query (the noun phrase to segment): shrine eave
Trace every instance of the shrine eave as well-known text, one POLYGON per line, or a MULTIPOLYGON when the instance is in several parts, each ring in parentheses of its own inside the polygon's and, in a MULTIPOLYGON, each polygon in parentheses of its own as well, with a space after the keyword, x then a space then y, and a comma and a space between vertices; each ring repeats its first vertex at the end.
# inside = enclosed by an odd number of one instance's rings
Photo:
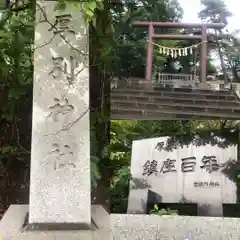
POLYGON ((174 39, 181 40, 192 39, 192 40, 196 39, 197 40, 202 39, 202 35, 180 35, 164 34, 153 34, 152 36, 153 38, 162 39, 174 39))
POLYGON ((220 29, 225 27, 225 24, 221 23, 191 23, 173 22, 160 22, 142 21, 136 21, 132 24, 135 25, 144 26, 148 26, 151 24, 152 26, 166 28, 201 28, 204 26, 206 26, 208 28, 216 28, 220 29))

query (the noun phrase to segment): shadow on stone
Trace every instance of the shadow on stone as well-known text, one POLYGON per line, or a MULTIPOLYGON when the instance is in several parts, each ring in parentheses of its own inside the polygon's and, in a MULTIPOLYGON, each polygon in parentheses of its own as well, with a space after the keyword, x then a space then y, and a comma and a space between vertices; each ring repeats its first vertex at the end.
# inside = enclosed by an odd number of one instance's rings
POLYGON ((136 178, 132 178, 131 181, 131 188, 134 189, 144 189, 151 188, 151 184, 150 186, 145 179, 136 178))
POLYGON ((162 202, 162 196, 159 194, 151 190, 148 190, 148 196, 147 203, 151 204, 160 203, 162 202))
POLYGON ((78 230, 76 231, 83 230, 89 230, 93 231, 99 229, 97 225, 93 219, 91 221, 91 225, 90 225, 83 223, 84 224, 78 223, 44 223, 30 224, 28 223, 29 217, 29 213, 27 213, 23 227, 23 231, 69 231, 78 230))

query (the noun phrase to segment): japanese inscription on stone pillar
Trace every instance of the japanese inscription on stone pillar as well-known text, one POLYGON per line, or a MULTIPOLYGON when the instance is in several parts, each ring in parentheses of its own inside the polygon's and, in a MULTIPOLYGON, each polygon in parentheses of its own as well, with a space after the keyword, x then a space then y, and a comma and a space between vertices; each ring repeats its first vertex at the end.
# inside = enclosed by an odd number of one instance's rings
POLYGON ((87 25, 84 21, 79 4, 79 11, 73 11, 72 9, 76 8, 76 3, 68 3, 65 10, 56 10, 56 6, 57 2, 51 1, 46 1, 42 2, 37 2, 35 36, 34 69, 33 112, 31 171, 30 204, 29 223, 85 223, 90 224, 91 220, 90 213, 90 194, 91 190, 90 177, 90 151, 89 116, 89 77, 88 54, 88 29, 87 25))

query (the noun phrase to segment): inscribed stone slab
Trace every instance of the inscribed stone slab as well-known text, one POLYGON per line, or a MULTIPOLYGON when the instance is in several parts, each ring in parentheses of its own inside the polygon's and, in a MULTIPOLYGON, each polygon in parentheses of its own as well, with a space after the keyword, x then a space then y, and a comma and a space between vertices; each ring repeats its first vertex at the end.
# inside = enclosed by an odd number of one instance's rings
POLYGON ((143 195, 143 191, 149 189, 159 195, 162 203, 174 203, 189 202, 198 204, 199 211, 204 208, 205 216, 223 216, 222 204, 236 203, 236 183, 231 180, 231 170, 234 170, 237 158, 237 145, 231 145, 225 146, 220 138, 213 139, 212 143, 205 144, 196 138, 195 142, 182 145, 170 137, 155 138, 133 141, 132 148, 131 171, 132 179, 130 185, 130 189, 128 205, 128 213, 136 213, 140 211, 144 214, 144 208, 139 208, 139 205, 147 205, 147 199, 146 194, 143 195))
POLYGON ((51 1, 37 2, 36 16, 35 37, 34 70, 33 109, 32 136, 31 169, 30 203, 29 210, 29 223, 83 223, 90 224, 91 219, 90 198, 91 187, 90 182, 90 147, 89 124, 89 80, 88 57, 88 29, 80 11, 80 7, 73 4, 68 4, 65 10, 55 10, 56 2, 51 1))

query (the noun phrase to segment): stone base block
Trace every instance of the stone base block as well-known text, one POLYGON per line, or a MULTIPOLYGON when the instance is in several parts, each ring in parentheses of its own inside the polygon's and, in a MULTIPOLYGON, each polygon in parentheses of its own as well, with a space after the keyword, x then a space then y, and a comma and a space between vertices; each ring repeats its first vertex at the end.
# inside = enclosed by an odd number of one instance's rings
MULTIPOLYGON (((110 216, 102 206, 98 205, 93 205, 91 209, 92 213, 92 225, 87 229, 82 229, 80 225, 75 224, 71 225, 67 225, 68 229, 65 227, 58 226, 57 230, 53 228, 54 225, 50 227, 46 226, 41 226, 42 228, 27 225, 27 218, 29 209, 28 205, 11 205, 3 217, 0 223, 0 240, 64 240, 105 240, 109 239, 110 230, 109 225, 110 227, 110 216)), ((66 226, 63 223, 62 226, 66 226)))
POLYGON ((116 240, 186 240, 235 240, 240 239, 240 220, 236 218, 208 217, 177 216, 138 215, 134 214, 110 214, 111 230, 111 239, 116 240))

